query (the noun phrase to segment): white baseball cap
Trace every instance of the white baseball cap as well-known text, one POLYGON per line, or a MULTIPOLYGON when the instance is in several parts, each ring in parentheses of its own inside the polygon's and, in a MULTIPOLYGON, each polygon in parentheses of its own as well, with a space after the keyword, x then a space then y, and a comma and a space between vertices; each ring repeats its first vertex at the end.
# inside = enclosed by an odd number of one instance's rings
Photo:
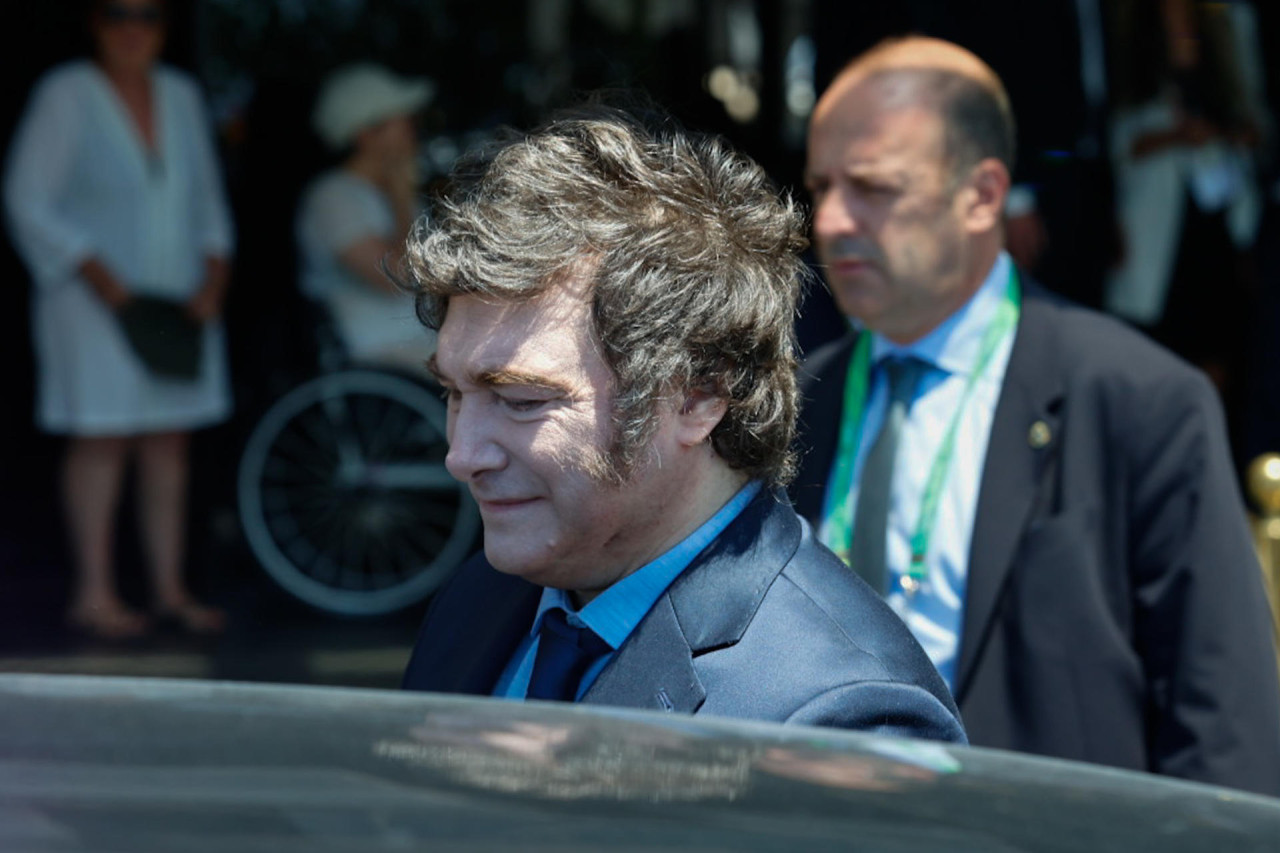
POLYGON ((313 126, 321 138, 334 149, 342 148, 351 142, 361 129, 395 116, 411 114, 425 106, 434 94, 434 85, 427 77, 401 78, 379 64, 362 63, 344 66, 331 73, 322 85, 312 117, 313 126))

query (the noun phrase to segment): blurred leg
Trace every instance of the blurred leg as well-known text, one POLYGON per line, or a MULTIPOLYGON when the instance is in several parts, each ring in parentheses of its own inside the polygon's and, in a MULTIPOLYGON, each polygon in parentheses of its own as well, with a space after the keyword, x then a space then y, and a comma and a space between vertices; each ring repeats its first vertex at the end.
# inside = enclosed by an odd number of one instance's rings
POLYGON ((113 567, 115 521, 131 439, 123 437, 77 437, 71 439, 65 456, 62 482, 64 501, 74 552, 76 574, 68 620, 73 625, 107 638, 137 636, 146 629, 146 619, 126 606, 118 595, 113 567))
POLYGON ((142 539, 153 579, 155 604, 158 614, 176 619, 184 628, 197 633, 212 633, 221 629, 225 617, 220 611, 200 605, 191 594, 183 579, 189 463, 188 459, 189 437, 187 433, 157 433, 139 436, 138 500, 142 539))

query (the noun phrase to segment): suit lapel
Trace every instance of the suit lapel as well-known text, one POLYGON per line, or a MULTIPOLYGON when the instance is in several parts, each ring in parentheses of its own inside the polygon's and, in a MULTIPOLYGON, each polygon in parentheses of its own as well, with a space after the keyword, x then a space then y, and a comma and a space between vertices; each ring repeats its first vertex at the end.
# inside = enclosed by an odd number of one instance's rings
POLYGON ((801 543, 801 526, 784 495, 765 489, 748 505, 734 522, 684 571, 658 601, 582 699, 585 703, 645 708, 691 713, 701 706, 707 694, 692 662, 699 654, 737 643, 745 632, 770 586, 801 543))
POLYGON ((705 691, 692 664, 693 653, 676 617, 669 596, 663 595, 627 641, 612 663, 604 670, 582 698, 583 703, 693 713, 705 700, 705 691))
POLYGON ((1044 474, 1059 451, 1061 439, 1062 374, 1057 365, 1052 319, 1053 307, 1035 286, 1024 290, 1022 313, 994 418, 980 488, 969 557, 964 615, 954 694, 958 703, 962 701, 975 665, 988 634, 1000 592, 1011 569, 1018 544, 1046 485, 1044 474))

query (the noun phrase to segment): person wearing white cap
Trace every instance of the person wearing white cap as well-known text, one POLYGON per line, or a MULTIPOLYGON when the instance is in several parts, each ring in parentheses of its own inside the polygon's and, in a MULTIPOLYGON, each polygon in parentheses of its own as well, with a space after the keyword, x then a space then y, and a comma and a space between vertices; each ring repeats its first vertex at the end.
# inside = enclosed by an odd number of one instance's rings
POLYGON ((295 228, 301 256, 301 286, 304 294, 326 304, 348 356, 357 361, 421 368, 432 344, 415 318, 412 299, 384 274, 384 263, 394 268, 419 208, 416 196, 418 187, 417 146, 413 115, 428 103, 434 91, 431 82, 423 78, 402 78, 375 64, 356 64, 337 69, 323 82, 313 115, 313 125, 320 138, 335 151, 345 154, 339 166, 317 177, 303 195, 295 228))

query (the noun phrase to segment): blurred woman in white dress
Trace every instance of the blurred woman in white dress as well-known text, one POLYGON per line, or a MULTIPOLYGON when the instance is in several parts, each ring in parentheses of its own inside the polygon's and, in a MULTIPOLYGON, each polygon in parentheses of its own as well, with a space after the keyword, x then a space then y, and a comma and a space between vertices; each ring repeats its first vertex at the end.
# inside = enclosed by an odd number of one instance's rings
POLYGON ((37 422, 44 431, 69 436, 61 483, 77 569, 67 623, 96 637, 119 638, 143 635, 152 619, 126 605, 117 591, 113 559, 116 518, 127 463, 137 460, 140 532, 153 586, 152 613, 194 633, 220 631, 224 614, 197 602, 184 581, 189 431, 225 420, 231 407, 220 313, 227 284, 233 233, 207 117, 198 88, 189 77, 158 62, 165 35, 165 5, 158 0, 100 0, 93 4, 90 23, 96 49, 95 58, 57 66, 37 82, 13 141, 7 165, 4 192, 11 236, 33 279, 32 318, 38 369, 37 422), (132 302, 142 296, 174 299, 192 323, 198 366, 193 377, 179 380, 154 371, 132 350, 121 323, 132 302))

